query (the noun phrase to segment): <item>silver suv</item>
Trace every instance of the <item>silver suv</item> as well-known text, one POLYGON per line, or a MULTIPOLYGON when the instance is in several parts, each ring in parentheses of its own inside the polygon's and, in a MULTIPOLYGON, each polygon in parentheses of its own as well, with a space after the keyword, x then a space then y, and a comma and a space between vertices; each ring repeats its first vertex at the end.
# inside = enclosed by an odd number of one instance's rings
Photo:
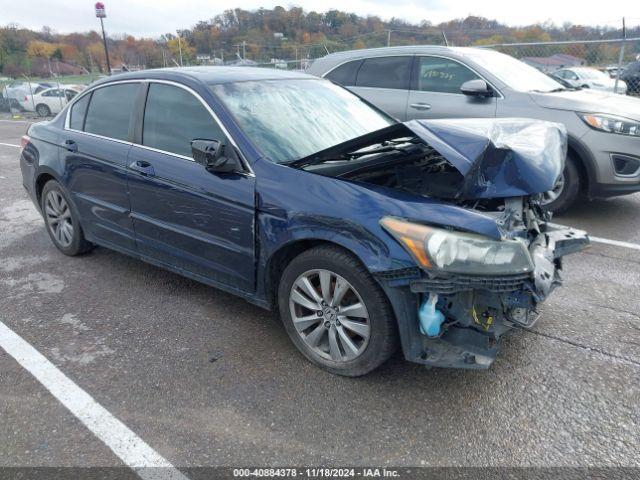
POLYGON ((569 144, 566 166, 553 190, 546 194, 545 202, 550 210, 557 212, 564 211, 583 194, 591 198, 616 196, 640 191, 640 99, 609 93, 567 88, 541 72, 507 55, 487 49, 426 46, 409 46, 349 51, 331 54, 314 62, 306 72, 332 80, 346 87, 401 121, 424 118, 465 117, 526 117, 563 123, 568 130, 569 144))

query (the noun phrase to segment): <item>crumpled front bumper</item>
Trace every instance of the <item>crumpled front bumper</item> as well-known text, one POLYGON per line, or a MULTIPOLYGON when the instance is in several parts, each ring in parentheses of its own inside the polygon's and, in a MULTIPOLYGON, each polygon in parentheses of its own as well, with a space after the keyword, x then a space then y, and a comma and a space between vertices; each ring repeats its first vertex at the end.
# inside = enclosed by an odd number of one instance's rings
POLYGON ((585 231, 545 224, 544 229, 528 247, 534 263, 534 271, 526 274, 495 276, 477 276, 434 274, 415 268, 387 271, 376 274, 376 278, 389 297, 397 317, 403 352, 407 360, 435 367, 485 369, 489 367, 497 355, 501 336, 516 327, 531 327, 539 317, 537 306, 561 283, 562 256, 582 250, 589 245, 589 239, 585 231), (438 294, 437 308, 444 314, 446 319, 437 337, 429 337, 419 332, 418 307, 429 294, 438 294))

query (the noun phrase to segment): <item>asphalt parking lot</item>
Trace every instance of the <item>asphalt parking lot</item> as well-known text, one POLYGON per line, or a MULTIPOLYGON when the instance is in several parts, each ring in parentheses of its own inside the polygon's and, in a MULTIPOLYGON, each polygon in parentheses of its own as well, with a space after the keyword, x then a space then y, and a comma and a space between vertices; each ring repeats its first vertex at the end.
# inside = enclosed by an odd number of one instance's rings
MULTIPOLYGON (((588 230, 594 236, 633 244, 625 246, 596 243, 588 251, 567 258, 564 286, 544 305, 542 317, 532 331, 519 331, 504 339, 498 359, 489 371, 428 370, 396 357, 374 373, 359 379, 339 378, 315 368, 301 357, 270 314, 230 295, 102 248, 82 257, 68 258, 57 251, 49 240, 42 221, 22 187, 16 146, 29 123, 0 120, 0 321, 38 351, 153 450, 176 467, 253 465, 508 466, 640 466, 640 195, 586 203, 554 221, 588 230)), ((11 356, 0 347, 0 466, 119 466, 123 461, 11 356)))

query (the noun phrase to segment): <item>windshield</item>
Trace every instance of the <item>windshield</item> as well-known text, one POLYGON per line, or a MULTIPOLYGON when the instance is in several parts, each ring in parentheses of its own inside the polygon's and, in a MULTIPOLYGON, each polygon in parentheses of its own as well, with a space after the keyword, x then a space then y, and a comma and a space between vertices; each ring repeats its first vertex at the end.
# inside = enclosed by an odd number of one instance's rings
POLYGON ((534 91, 539 92, 548 92, 564 88, 561 84, 546 75, 533 67, 508 55, 493 51, 484 49, 471 49, 464 52, 465 56, 470 58, 479 64, 512 89, 519 91, 526 92, 534 91))
POLYGON ((230 111, 239 125, 258 149, 272 161, 282 163, 299 159, 351 139, 391 125, 396 121, 372 108, 350 92, 325 80, 317 79, 301 79, 297 80, 272 80, 257 82, 252 81, 214 85, 210 87, 230 111))

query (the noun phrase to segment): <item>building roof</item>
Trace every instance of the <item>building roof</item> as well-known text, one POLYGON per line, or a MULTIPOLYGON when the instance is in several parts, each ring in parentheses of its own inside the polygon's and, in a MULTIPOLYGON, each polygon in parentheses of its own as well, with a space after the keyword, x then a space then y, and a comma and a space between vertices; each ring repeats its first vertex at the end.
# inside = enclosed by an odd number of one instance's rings
POLYGON ((584 63, 584 59, 579 58, 571 55, 565 54, 556 54, 546 57, 524 57, 520 60, 530 63, 535 63, 535 64, 553 67, 561 67, 569 65, 579 65, 584 63))

